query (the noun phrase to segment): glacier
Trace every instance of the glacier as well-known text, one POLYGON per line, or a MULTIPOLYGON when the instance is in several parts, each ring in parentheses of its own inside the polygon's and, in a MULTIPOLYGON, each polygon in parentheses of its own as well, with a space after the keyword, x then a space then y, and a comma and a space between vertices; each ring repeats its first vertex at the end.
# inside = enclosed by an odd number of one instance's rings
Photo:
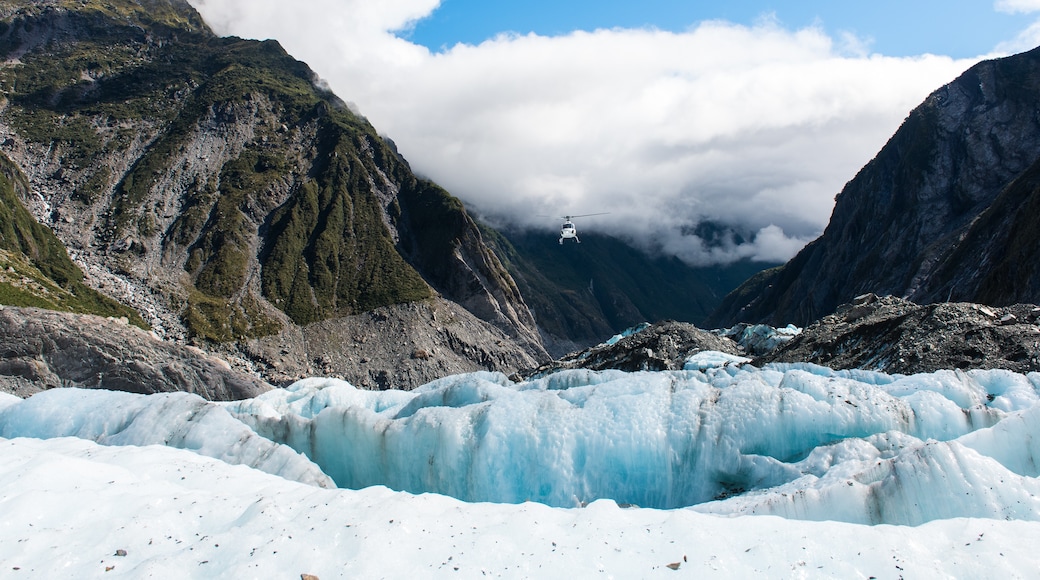
POLYGON ((516 385, 500 374, 477 373, 440 379, 409 393, 362 391, 338 380, 312 379, 244 401, 227 404, 228 411, 259 433, 309 456, 342 487, 357 489, 377 484, 412 493, 436 492, 468 501, 510 502, 535 501, 558 507, 578 506, 607 498, 622 504, 663 509, 685 507, 740 496, 710 510, 751 512, 855 522, 912 524, 955 515, 1034 518, 1040 511, 1028 495, 1039 488, 1023 479, 1037 475, 1025 469, 1033 455, 984 467, 986 446, 954 441, 1017 416, 1015 437, 1030 437, 1039 426, 1030 411, 1037 402, 1040 374, 1025 376, 1003 371, 947 371, 904 378, 863 371, 840 372, 805 364, 757 368, 724 366, 701 371, 641 372, 568 370, 516 385), (888 491, 907 487, 891 478, 950 480, 939 472, 958 468, 996 471, 1022 493, 997 498, 985 493, 985 481, 969 480, 944 494, 965 496, 952 504, 940 499, 930 502, 888 491), (820 509, 807 509, 804 498, 790 506, 762 494, 768 489, 787 495, 794 488, 821 494, 820 509))
POLYGON ((938 520, 917 526, 863 525, 795 520, 771 516, 720 516, 688 510, 626 509, 607 499, 581 508, 553 508, 540 504, 465 503, 443 495, 398 493, 378 485, 361 490, 323 489, 171 447, 103 446, 78 438, 0 440, 0 578, 301 578, 304 573, 326 580, 341 578, 750 578, 938 578, 1007 579, 1035 577, 1040 562, 1035 547, 1040 538, 1040 524, 1031 521, 966 518, 938 520))
MULTIPOLYGON (((202 504, 186 511, 211 520, 206 526, 177 523, 181 540, 201 552, 214 552, 197 538, 220 538, 219 546, 282 545, 279 534, 314 539, 311 558, 324 564, 361 557, 361 545, 375 550, 373 538, 401 539, 430 572, 452 573, 462 554, 430 560, 430 552, 447 553, 449 538, 468 537, 469 575, 531 576, 542 570, 645 576, 676 563, 713 577, 772 572, 801 577, 857 577, 877 565, 878 579, 911 570, 944 570, 945 576, 1028 577, 1040 564, 1032 549, 964 553, 968 546, 1002 539, 1009 546, 1040 541, 1040 375, 994 370, 955 370, 906 376, 859 370, 838 371, 810 364, 775 364, 757 368, 726 354, 695 354, 682 371, 640 372, 568 370, 517 383, 498 373, 482 372, 445 377, 412 391, 366 391, 336 379, 310 378, 245 401, 211 403, 184 392, 149 395, 57 388, 24 400, 0 395, 0 561, 41 563, 11 539, 37 525, 50 500, 90 493, 107 477, 81 474, 128 470, 134 475, 113 478, 142 496, 123 512, 108 506, 128 528, 156 528, 144 513, 181 521, 184 494, 202 504), (551 533, 557 549, 569 542, 571 560, 561 568, 550 565, 558 551, 528 544, 551 533), (189 494, 174 477, 204 473, 223 482, 219 490, 188 482, 189 494), (815 546, 809 559, 782 551, 801 541, 815 546), (80 486, 59 476, 65 464, 93 484, 80 486), (488 533, 508 555, 473 556, 476 545, 492 551, 488 533), (689 560, 694 535, 712 551, 689 560), (751 538, 762 538, 766 529, 773 549, 766 556, 751 538), (159 500, 133 487, 156 482, 159 500), (323 554, 328 542, 344 551, 334 558, 323 554), (642 557, 630 562, 616 555, 633 550, 642 557), (838 568, 835 554, 849 560, 838 568)), ((166 554, 131 567, 136 575, 203 556, 161 541, 166 554)), ((231 576, 249 571, 250 559, 238 554, 206 560, 231 576)), ((44 533, 71 541, 85 521, 44 533)), ((380 577, 393 574, 356 562, 346 569, 380 577)))
POLYGON ((62 388, 42 392, 23 401, 9 394, 0 397, 0 438, 29 437, 44 439, 63 437, 76 437, 107 445, 160 445, 188 450, 232 464, 242 464, 259 470, 320 487, 336 487, 333 481, 314 464, 290 449, 259 436, 217 404, 206 401, 197 395, 181 392, 146 395, 114 391, 62 388))
POLYGON ((1040 374, 1021 375, 1005 371, 944 371, 907 377, 867 371, 836 371, 811 364, 779 364, 760 369, 738 363, 733 356, 708 352, 693 356, 684 371, 639 372, 568 370, 516 384, 500 373, 480 372, 446 377, 409 392, 360 390, 341 380, 313 378, 242 401, 216 404, 185 393, 146 395, 60 388, 0 408, 0 438, 78 436, 108 445, 165 444, 318 485, 357 489, 378 485, 413 493, 439 493, 470 502, 518 503, 533 501, 556 507, 575 507, 606 498, 625 505, 662 509, 689 507, 720 513, 750 513, 873 524, 917 524, 950 516, 1038 518, 1035 448, 1014 441, 1040 440, 1040 374), (1014 484, 993 485, 993 478, 1014 484))

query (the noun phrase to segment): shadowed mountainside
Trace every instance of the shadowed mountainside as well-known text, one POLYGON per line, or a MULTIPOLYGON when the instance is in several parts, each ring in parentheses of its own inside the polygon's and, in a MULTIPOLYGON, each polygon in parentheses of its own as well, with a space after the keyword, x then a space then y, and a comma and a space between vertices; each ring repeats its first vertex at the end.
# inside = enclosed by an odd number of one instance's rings
POLYGON ((826 231, 784 266, 759 274, 731 293, 707 320, 708 325, 727 326, 740 321, 803 325, 832 312, 841 304, 865 293, 898 295, 918 303, 961 301, 1003 306, 1021 302, 1040 302, 1040 281, 1035 266, 1039 258, 1040 240, 1035 222, 1040 151, 1040 54, 1039 48, 1019 55, 978 63, 954 81, 931 94, 907 119, 886 145, 839 193, 826 231))
POLYGON ((556 357, 595 344, 612 335, 642 322, 677 320, 700 324, 728 292, 768 264, 743 261, 722 266, 692 267, 674 257, 650 256, 614 237, 589 231, 582 231, 582 244, 569 242, 560 246, 554 232, 498 232, 485 228, 485 238, 515 279, 535 317, 547 347, 556 357))

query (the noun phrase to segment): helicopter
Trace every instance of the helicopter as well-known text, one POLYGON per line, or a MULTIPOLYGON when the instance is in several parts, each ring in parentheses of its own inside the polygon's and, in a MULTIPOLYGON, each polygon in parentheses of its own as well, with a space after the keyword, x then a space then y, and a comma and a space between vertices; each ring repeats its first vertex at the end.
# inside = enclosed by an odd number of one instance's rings
POLYGON ((606 215, 610 212, 605 212, 601 213, 576 215, 571 215, 560 217, 565 221, 561 227, 559 243, 561 245, 563 244, 565 239, 574 239, 577 243, 581 243, 577 235, 576 228, 573 222, 573 218, 582 217, 587 217, 599 215, 606 215))

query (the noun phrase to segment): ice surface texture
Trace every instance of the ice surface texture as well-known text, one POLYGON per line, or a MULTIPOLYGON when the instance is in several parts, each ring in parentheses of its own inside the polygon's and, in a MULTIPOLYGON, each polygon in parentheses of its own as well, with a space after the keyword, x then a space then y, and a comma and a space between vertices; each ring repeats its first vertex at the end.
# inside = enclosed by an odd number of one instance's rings
POLYGON ((241 464, 290 479, 322 487, 335 487, 334 483, 315 465, 291 449, 259 436, 231 416, 220 406, 189 393, 168 393, 145 395, 103 390, 67 388, 41 392, 23 401, 8 397, 0 400, 0 438, 26 437, 38 438, 75 437, 91 440, 106 445, 161 445, 185 449, 232 464, 241 464))
POLYGON ((176 449, 157 447, 112 447, 72 438, 39 439, 0 440, 0 578, 140 578, 177 579, 300 578, 306 572, 324 580, 340 578, 593 578, 732 579, 763 578, 959 578, 1004 580, 1035 577, 1040 565, 1040 522, 986 519, 939 520, 916 527, 801 521, 772 517, 722 517, 688 510, 623 509, 606 499, 579 509, 560 509, 537 504, 466 503, 436 494, 411 495, 376 486, 362 490, 320 489, 176 449))
POLYGON ((432 492, 470 501, 517 503, 529 500, 562 507, 580 506, 604 498, 641 507, 668 508, 695 506, 696 510, 722 514, 772 514, 790 518, 868 523, 914 524, 957 516, 1040 520, 1040 443, 1039 374, 1022 375, 1004 371, 942 371, 925 375, 897 376, 865 371, 835 371, 814 365, 734 366, 727 357, 708 354, 690 364, 696 367, 715 361, 721 367, 671 372, 565 371, 516 385, 496 372, 449 376, 409 392, 359 390, 340 380, 308 379, 250 400, 216 405, 189 395, 140 395, 72 390, 48 391, 22 402, 0 401, 0 437, 78 436, 109 444, 168 444, 293 478, 320 481, 307 460, 274 443, 285 444, 310 458, 341 487, 360 489, 378 484, 413 493, 432 492))
POLYGON ((342 487, 361 488, 379 483, 401 491, 442 493, 470 501, 520 502, 530 500, 557 506, 581 505, 600 498, 646 507, 667 508, 704 504, 699 509, 729 513, 767 513, 811 519, 836 519, 865 523, 915 523, 953 516, 1040 518, 1040 485, 1033 481, 1036 451, 1029 442, 1040 436, 1040 409, 1034 411, 1040 375, 1025 376, 1003 371, 947 371, 906 377, 861 371, 836 371, 812 365, 778 365, 764 369, 724 367, 698 371, 632 373, 571 370, 517 385, 498 374, 480 373, 448 377, 408 393, 360 391, 341 381, 312 379, 244 401, 227 404, 230 411, 258 432, 307 454, 342 487))

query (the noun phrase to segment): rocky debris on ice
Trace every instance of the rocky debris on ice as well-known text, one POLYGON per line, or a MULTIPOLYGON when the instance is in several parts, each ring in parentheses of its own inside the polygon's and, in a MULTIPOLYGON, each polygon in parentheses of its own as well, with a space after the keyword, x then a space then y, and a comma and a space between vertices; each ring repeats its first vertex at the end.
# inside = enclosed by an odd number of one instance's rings
POLYGON ((753 364, 760 366, 772 362, 809 362, 837 369, 860 368, 900 374, 931 372, 943 369, 1005 369, 1021 373, 1040 370, 1040 306, 1025 304, 1003 307, 992 307, 969 303, 939 303, 921 306, 900 298, 866 294, 811 325, 798 335, 773 352, 754 359, 753 364))
POLYGON ((866 294, 803 329, 792 326, 777 329, 766 325, 740 324, 728 329, 705 332, 690 324, 670 321, 633 328, 601 344, 522 373, 516 377, 537 377, 559 370, 578 368, 593 370, 682 370, 692 355, 707 351, 716 351, 730 355, 752 357, 752 364, 809 362, 837 369, 865 369, 897 374, 927 373, 943 369, 1005 369, 1021 373, 1040 371, 1040 307, 1031 304, 997 307, 968 303, 944 303, 921 305, 897 297, 866 294))
POLYGON ((566 356, 528 371, 520 372, 517 376, 532 377, 542 376, 561 370, 570 369, 642 371, 682 370, 688 358, 698 352, 715 351, 733 355, 742 355, 743 351, 737 343, 730 339, 697 328, 693 324, 673 321, 665 321, 649 325, 632 333, 625 332, 603 343, 566 356))
POLYGON ((234 365, 236 359, 249 359, 255 370, 273 384, 285 386, 303 378, 317 376, 343 379, 360 388, 376 390, 396 389, 409 390, 445 376, 483 370, 510 372, 522 368, 531 368, 541 362, 500 329, 478 318, 457 303, 441 298, 383 307, 356 315, 322 321, 302 327, 293 326, 276 335, 249 340, 225 353, 234 365))
POLYGON ((198 349, 160 340, 155 335, 118 320, 89 315, 73 314, 33 308, 0 307, 0 390, 23 397, 55 387, 78 387, 144 393, 183 391, 197 394, 209 400, 234 400, 254 397, 270 389, 270 385, 259 378, 234 370, 225 362, 198 349))

